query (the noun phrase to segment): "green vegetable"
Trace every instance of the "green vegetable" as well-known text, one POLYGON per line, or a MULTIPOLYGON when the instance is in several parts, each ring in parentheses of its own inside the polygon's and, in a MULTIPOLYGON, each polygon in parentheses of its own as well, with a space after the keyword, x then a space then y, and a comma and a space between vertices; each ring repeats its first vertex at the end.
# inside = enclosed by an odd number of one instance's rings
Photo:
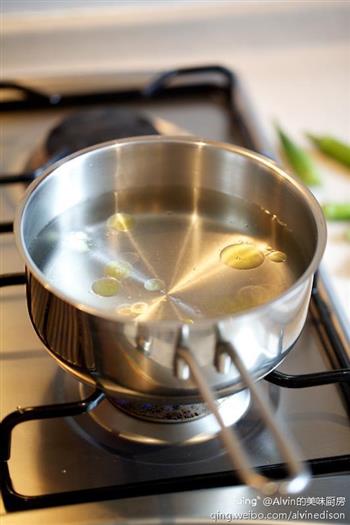
POLYGON ((345 238, 350 242, 350 229, 346 230, 345 234, 345 238))
POLYGON ((325 215, 327 219, 332 220, 350 220, 350 202, 348 203, 329 203, 323 205, 323 210, 325 215))
POLYGON ((350 145, 330 136, 317 136, 307 133, 307 136, 319 150, 343 164, 348 167, 350 167, 350 145))
POLYGON ((295 173, 304 183, 310 186, 321 185, 321 180, 312 160, 308 154, 288 137, 284 131, 280 127, 276 126, 277 131, 283 152, 288 162, 295 173))

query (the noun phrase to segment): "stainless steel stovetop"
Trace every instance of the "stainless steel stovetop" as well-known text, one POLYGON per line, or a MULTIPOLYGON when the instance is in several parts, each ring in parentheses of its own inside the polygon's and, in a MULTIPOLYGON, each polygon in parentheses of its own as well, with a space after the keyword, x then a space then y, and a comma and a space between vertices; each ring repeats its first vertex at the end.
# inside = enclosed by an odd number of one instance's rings
MULTIPOLYGON (((165 519, 171 516, 201 518, 214 522, 214 513, 263 512, 266 518, 271 510, 252 490, 238 486, 221 488, 230 466, 218 438, 197 445, 178 445, 170 447, 147 446, 129 442, 119 436, 103 436, 98 443, 85 430, 94 426, 88 414, 79 417, 26 422, 14 430, 9 470, 15 490, 26 496, 93 489, 84 504, 32 511, 12 512, 1 506, 2 523, 76 523, 116 523, 127 518, 156 517, 165 519), (175 489, 163 489, 159 480, 171 480, 201 475, 211 483, 199 485, 199 490, 187 492, 186 480, 175 489), (153 492, 135 492, 137 499, 129 499, 133 492, 123 492, 122 487, 136 482, 155 487, 153 495, 142 496, 153 492), (93 503, 101 487, 114 486, 115 497, 110 490, 105 502, 93 503)), ((24 285, 2 288, 1 302, 1 418, 20 407, 52 404, 78 400, 79 384, 66 374, 46 352, 34 332, 27 314, 24 285)), ((350 424, 345 402, 338 385, 327 385, 296 389, 283 388, 266 382, 265 386, 275 407, 276 417, 294 436, 305 460, 350 455, 350 424)), ((210 94, 194 90, 181 97, 164 96, 141 101, 125 99, 123 106, 137 108, 164 127, 168 122, 191 133, 218 140, 235 140, 242 143, 242 137, 228 120, 225 105, 227 101, 219 90, 210 94)), ((22 172, 28 159, 54 125, 74 109, 6 112, 3 144, 5 152, 1 169, 5 174, 22 172)), ((277 371, 289 374, 304 374, 332 370, 332 353, 321 340, 317 326, 317 312, 314 308, 295 347, 277 371)), ((268 436, 257 422, 253 407, 238 426, 255 465, 271 465, 279 462, 268 436)), ((315 478, 303 496, 318 498, 346 498, 350 492, 350 463, 346 472, 343 464, 340 475, 330 468, 327 476, 315 478)), ((12 233, 0 235, 1 274, 24 271, 16 249, 12 233)), ((350 516, 350 500, 336 506, 321 504, 295 506, 302 511, 328 511, 324 521, 346 523, 350 516), (345 515, 334 518, 328 513, 336 511, 345 515)), ((2 186, 1 221, 11 221, 19 199, 25 188, 22 184, 2 186)), ((76 80, 42 81, 40 87, 47 90, 81 89, 76 80)), ((113 78, 113 87, 145 84, 150 75, 113 78)), ((93 90, 101 81, 104 89, 111 82, 111 78, 95 79, 84 79, 84 85, 93 90)), ((288 504, 273 506, 275 513, 294 505, 288 504)), ((261 148, 268 154, 268 148, 260 136, 261 148)), ((322 299, 330 301, 325 292, 322 299)))

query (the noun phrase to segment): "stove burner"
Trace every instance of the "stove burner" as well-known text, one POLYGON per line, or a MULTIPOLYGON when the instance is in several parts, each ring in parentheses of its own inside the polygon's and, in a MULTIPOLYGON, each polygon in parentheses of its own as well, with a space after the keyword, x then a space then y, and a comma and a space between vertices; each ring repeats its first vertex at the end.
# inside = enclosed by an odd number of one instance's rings
MULTIPOLYGON (((124 457, 148 464, 181 464, 185 462, 200 462, 224 456, 224 450, 218 437, 219 428, 214 417, 207 409, 205 405, 200 403, 189 405, 169 405, 164 408, 157 405, 128 400, 124 401, 106 398, 91 412, 69 420, 74 430, 93 446, 97 446, 124 457)), ((219 411, 226 425, 234 426, 240 437, 254 451, 260 438, 264 440, 264 427, 257 408, 248 391, 244 390, 236 394, 220 399, 219 411)), ((80 398, 85 399, 91 393, 92 387, 80 383, 68 374, 59 374, 57 386, 62 401, 80 398)), ((278 406, 280 390, 274 385, 262 381, 262 386, 274 407, 278 406)), ((264 441, 263 450, 267 446, 264 441)))
POLYGON ((110 140, 142 135, 150 135, 157 134, 157 131, 150 121, 142 115, 130 110, 114 108, 107 108, 76 112, 63 119, 63 121, 50 132, 46 142, 46 149, 49 156, 53 157, 63 151, 71 153, 90 146, 110 140))
MULTIPOLYGON (((209 412, 206 406, 202 403, 179 405, 165 405, 135 401, 110 399, 110 401, 115 407, 132 416, 143 420, 166 423, 176 423, 194 420, 208 415, 209 412)), ((222 400, 219 401, 221 404, 222 400)))
MULTIPOLYGON (((175 410, 178 414, 187 409, 192 419, 175 420, 171 419, 159 419, 163 412, 158 413, 158 420, 152 419, 152 411, 147 415, 148 419, 128 413, 116 406, 120 401, 105 398, 93 411, 75 418, 70 418, 70 423, 76 432, 92 445, 106 449, 113 454, 121 455, 126 459, 132 459, 144 464, 163 465, 174 464, 178 465, 190 462, 198 465, 205 461, 223 461, 226 469, 225 452, 218 437, 219 428, 213 415, 207 411, 205 405, 178 405, 175 410)), ((273 458, 274 451, 269 448, 270 439, 261 420, 259 411, 247 390, 243 391, 220 400, 219 410, 226 426, 233 426, 253 456, 256 450, 262 451, 273 458)), ((64 400, 81 398, 85 399, 91 392, 91 387, 81 384, 66 373, 63 380, 60 374, 59 388, 64 400)), ((273 407, 278 407, 280 390, 274 385, 263 382, 262 386, 273 407)), ((139 403, 127 402, 127 408, 137 407, 139 403)), ((170 404, 167 410, 168 416, 174 409, 170 404)), ((143 413, 147 411, 147 404, 143 403, 143 413)))
MULTIPOLYGON (((120 409, 120 401, 112 401, 106 398, 91 412, 80 418, 79 423, 80 430, 89 440, 93 439, 103 446, 113 450, 127 454, 130 447, 135 456, 135 444, 141 449, 145 447, 158 448, 159 446, 167 448, 176 445, 186 449, 190 445, 200 445, 215 439, 219 431, 219 427, 213 415, 209 412, 204 404, 180 405, 176 406, 175 411, 173 405, 169 405, 167 409, 163 410, 158 406, 152 411, 155 405, 147 409, 147 404, 143 403, 142 416, 130 413, 120 409), (185 414, 191 418, 177 420, 171 419, 170 413, 178 415, 185 414), (166 415, 169 419, 161 419, 162 415, 166 415), (157 418, 153 418, 153 414, 157 414, 157 418)), ((220 400, 219 411, 226 425, 231 426, 241 419, 249 409, 251 402, 250 394, 247 390, 243 391, 220 400)), ((80 399, 87 397, 92 388, 78 383, 78 385, 71 384, 74 389, 78 388, 80 399)), ((136 402, 130 402, 130 407, 136 408, 140 404, 136 402)))
POLYGON ((132 110, 109 107, 104 108, 86 110, 72 113, 66 117, 55 127, 50 132, 47 138, 41 148, 35 152, 30 159, 26 167, 29 171, 34 171, 44 165, 45 166, 77 151, 93 145, 111 140, 143 135, 153 135, 158 134, 157 129, 148 118, 132 110))

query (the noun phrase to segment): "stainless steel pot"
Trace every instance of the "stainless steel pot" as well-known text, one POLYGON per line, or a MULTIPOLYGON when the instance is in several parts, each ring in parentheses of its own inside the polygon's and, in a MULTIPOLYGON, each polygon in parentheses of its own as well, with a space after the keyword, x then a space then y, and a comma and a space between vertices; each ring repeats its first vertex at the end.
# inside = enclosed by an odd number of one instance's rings
MULTIPOLYGON (((141 137, 100 145, 71 156, 48 170, 30 186, 17 215, 15 227, 17 242, 27 267, 27 288, 28 308, 34 327, 45 345, 62 366, 79 379, 97 385, 113 396, 178 403, 198 401, 199 395, 204 396, 215 413, 215 405, 211 391, 220 397, 237 392, 248 385, 254 389, 254 380, 260 379, 280 363, 299 336, 306 318, 313 276, 325 248, 326 226, 320 207, 310 192, 299 182, 281 170, 273 161, 241 148, 194 138, 141 137), (188 214, 194 221, 206 211, 207 201, 204 195, 208 190, 222 195, 222 203, 209 209, 218 222, 245 221, 249 234, 258 236, 261 232, 255 218, 250 216, 250 203, 266 212, 265 234, 268 238, 277 224, 287 225, 297 263, 291 271, 292 279, 288 289, 259 306, 233 314, 207 315, 188 325, 180 319, 127 319, 114 310, 103 309, 93 294, 85 297, 74 293, 75 280, 70 284, 71 290, 64 286, 74 261, 62 252, 61 240, 74 221, 75 230, 81 231, 86 224, 93 224, 118 211, 127 212, 132 202, 133 211, 163 215, 171 211, 188 214), (59 216, 63 216, 73 207, 79 207, 74 217, 61 222, 53 237, 41 239, 41 232, 59 216), (58 279, 50 273, 50 261, 58 256, 65 271, 58 279), (248 204, 246 209, 234 210, 226 199, 233 196, 248 204), (103 195, 112 196, 101 206, 96 204, 103 195), (142 203, 142 194, 148 196, 146 208, 142 203), (119 194, 129 195, 130 199, 117 199, 119 194), (138 192, 135 199, 130 190, 138 192)), ((162 235, 150 241, 149 250, 154 251, 162 246, 162 235)), ((170 254, 162 253, 162 265, 165 269, 173 266, 170 254)), ((185 271, 187 259, 184 255, 176 264, 185 271)), ((249 483, 261 486, 250 477, 249 483)), ((289 242, 280 234, 280 242, 289 242)), ((202 257, 209 257, 205 250, 202 257)))

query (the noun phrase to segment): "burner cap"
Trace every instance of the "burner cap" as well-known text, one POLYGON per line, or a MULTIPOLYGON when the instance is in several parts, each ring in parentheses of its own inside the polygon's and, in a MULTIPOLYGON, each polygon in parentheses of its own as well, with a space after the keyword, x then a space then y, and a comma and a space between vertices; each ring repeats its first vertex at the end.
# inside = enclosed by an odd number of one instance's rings
POLYGON ((50 132, 47 138, 41 148, 32 155, 26 168, 33 171, 41 167, 45 167, 62 158, 77 151, 96 144, 104 142, 133 136, 150 135, 158 134, 157 130, 150 120, 146 117, 132 110, 109 107, 87 110, 73 113, 66 117, 55 127, 50 132))
POLYGON ((54 157, 62 151, 68 152, 69 154, 79 150, 105 141, 143 135, 157 134, 157 131, 150 121, 142 115, 127 109, 109 108, 103 108, 77 112, 70 115, 51 131, 46 142, 46 149, 49 156, 54 157))
MULTIPOLYGON (((152 403, 133 400, 122 400, 108 399, 112 404, 121 410, 132 416, 149 421, 170 422, 182 422, 191 420, 208 415, 210 412, 204 403, 199 403, 179 405, 169 404, 170 405, 152 403)), ((218 401, 221 403, 222 399, 218 401)))

